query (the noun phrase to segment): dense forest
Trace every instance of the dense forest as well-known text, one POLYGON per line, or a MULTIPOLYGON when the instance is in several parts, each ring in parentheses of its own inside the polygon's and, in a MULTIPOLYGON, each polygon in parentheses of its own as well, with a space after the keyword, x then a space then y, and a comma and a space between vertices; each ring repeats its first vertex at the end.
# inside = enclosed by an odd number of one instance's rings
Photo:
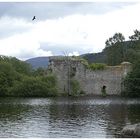
POLYGON ((37 96, 41 97, 48 96, 54 96, 57 94, 56 85, 56 79, 54 75, 48 74, 46 76, 46 70, 42 68, 36 69, 38 70, 33 70, 30 65, 24 62, 17 59, 18 58, 12 57, 0 56, 0 96, 15 96, 32 97, 37 96))

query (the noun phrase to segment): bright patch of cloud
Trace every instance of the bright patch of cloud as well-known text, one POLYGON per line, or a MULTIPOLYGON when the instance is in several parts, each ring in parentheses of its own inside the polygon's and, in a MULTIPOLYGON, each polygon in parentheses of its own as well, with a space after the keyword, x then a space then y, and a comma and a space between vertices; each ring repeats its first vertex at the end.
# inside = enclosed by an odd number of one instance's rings
POLYGON ((72 52, 74 53, 69 53, 68 56, 79 56, 79 53, 77 52, 72 52))
POLYGON ((44 51, 41 49, 40 48, 39 40, 35 40, 35 38, 30 35, 32 34, 28 33, 24 33, 22 34, 17 34, 8 38, 0 40, 0 54, 11 56, 15 56, 21 59, 26 59, 31 57, 44 56, 51 56, 53 55, 51 51, 44 51))

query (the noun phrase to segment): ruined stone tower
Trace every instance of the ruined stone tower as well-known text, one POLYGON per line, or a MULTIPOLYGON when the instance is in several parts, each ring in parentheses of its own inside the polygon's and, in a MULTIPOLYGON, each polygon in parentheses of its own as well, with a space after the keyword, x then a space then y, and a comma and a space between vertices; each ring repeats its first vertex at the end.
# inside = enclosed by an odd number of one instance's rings
POLYGON ((122 88, 122 80, 131 69, 131 64, 128 62, 123 62, 121 65, 117 66, 108 66, 103 70, 93 70, 95 71, 85 68, 87 67, 83 64, 82 64, 80 60, 72 60, 56 59, 50 59, 50 63, 49 67, 52 71, 52 73, 56 75, 58 83, 58 91, 61 93, 67 93, 70 87, 69 82, 70 75, 73 74, 73 79, 77 80, 79 82, 81 90, 85 92, 85 94, 90 95, 90 94, 95 95, 101 95, 101 89, 105 84, 106 88, 106 91, 108 95, 120 95, 122 88))

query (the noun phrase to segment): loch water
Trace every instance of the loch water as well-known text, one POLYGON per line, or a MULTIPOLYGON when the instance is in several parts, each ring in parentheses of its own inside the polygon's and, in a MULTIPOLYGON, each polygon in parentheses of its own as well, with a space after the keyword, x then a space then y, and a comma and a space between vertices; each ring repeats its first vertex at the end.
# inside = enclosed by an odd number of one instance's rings
POLYGON ((116 97, 105 97, 107 98, 99 97, 54 97, 52 98, 0 98, 0 138, 60 138, 117 138, 121 137, 120 133, 123 127, 128 124, 132 124, 140 122, 140 99, 135 99, 116 97))

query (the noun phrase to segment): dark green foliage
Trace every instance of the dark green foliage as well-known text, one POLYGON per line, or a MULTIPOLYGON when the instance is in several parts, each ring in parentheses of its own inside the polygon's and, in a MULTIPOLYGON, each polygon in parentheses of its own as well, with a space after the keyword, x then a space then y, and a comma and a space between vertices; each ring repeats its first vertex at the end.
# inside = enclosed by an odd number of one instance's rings
POLYGON ((108 47, 109 47, 119 42, 123 42, 125 40, 124 36, 120 33, 116 33, 112 36, 114 37, 109 38, 105 43, 107 48, 108 47))
POLYGON ((6 93, 7 93, 9 88, 13 86, 14 80, 18 79, 19 77, 17 76, 19 76, 17 72, 16 72, 12 66, 12 65, 7 62, 1 61, 0 64, 0 96, 4 96, 5 94, 6 93))
POLYGON ((89 64, 94 63, 106 63, 106 57, 107 57, 105 52, 103 51, 99 53, 91 53, 83 55, 82 56, 86 61, 87 59, 87 61, 89 64))
POLYGON ((71 79, 70 83, 71 87, 71 95, 74 96, 80 95, 80 85, 78 81, 74 79, 71 79))
POLYGON ((140 40, 140 30, 139 32, 136 28, 136 30, 134 30, 134 35, 133 35, 129 37, 131 40, 131 41, 135 41, 140 40))
POLYGON ((138 61, 134 63, 132 70, 126 77, 123 82, 124 86, 124 90, 122 94, 124 96, 136 97, 140 97, 140 59, 138 60, 136 60, 138 61))
POLYGON ((33 71, 33 75, 36 76, 45 76, 47 73, 47 69, 45 68, 40 67, 38 68, 33 71))
POLYGON ((131 72, 127 75, 122 84, 124 88, 124 91, 122 93, 123 96, 136 97, 140 97, 140 32, 137 30, 135 30, 134 33, 134 35, 130 36, 130 39, 132 40, 125 42, 118 42, 114 44, 110 45, 112 46, 108 46, 103 50, 106 52, 107 56, 107 64, 110 65, 117 65, 124 61, 127 61, 132 63, 133 64, 133 68, 131 72))
POLYGON ((105 69, 106 65, 101 63, 93 63, 89 65, 89 69, 94 70, 101 70, 105 69))
POLYGON ((53 87, 51 88, 55 88, 56 84, 57 84, 57 80, 55 76, 51 74, 48 75, 44 77, 45 76, 41 77, 41 80, 46 83, 48 88, 53 87))
POLYGON ((31 66, 29 64, 19 60, 17 58, 13 57, 0 56, 0 62, 6 62, 12 65, 12 66, 15 70, 16 71, 20 73, 30 75, 32 71, 31 66))
POLYGON ((10 91, 11 92, 11 96, 13 92, 15 96, 31 97, 40 97, 51 96, 55 96, 57 92, 56 91, 54 84, 53 87, 49 86, 47 82, 43 81, 40 77, 24 77, 22 81, 18 82, 15 83, 14 87, 12 87, 10 91))
POLYGON ((105 42, 106 48, 104 49, 104 53, 105 51, 107 57, 106 58, 106 63, 109 65, 117 65, 124 61, 124 43, 123 43, 125 39, 123 35, 120 33, 115 33, 113 37, 110 38, 105 42))
POLYGON ((131 38, 131 41, 125 41, 127 42, 119 41, 113 44, 108 46, 106 44, 106 48, 103 50, 106 52, 107 60, 107 64, 110 65, 117 65, 124 61, 127 61, 133 63, 139 58, 140 58, 140 32, 137 30, 135 30, 133 35, 129 38, 131 38))
POLYGON ((106 56, 106 61, 108 65, 119 65, 121 62, 126 61, 133 63, 139 58, 140 58, 140 42, 139 40, 137 41, 129 41, 125 42, 117 43, 109 47, 107 47, 104 49, 104 53, 105 51, 107 58, 106 56))
MULTIPOLYGON (((89 54, 83 55, 82 57, 86 59, 90 63, 105 63, 105 64, 114 66, 115 65, 120 65, 123 61, 127 61, 133 63, 140 57, 140 32, 136 30, 132 36, 133 36, 130 41, 124 41, 123 37, 120 38, 122 39, 118 39, 118 37, 115 38, 117 39, 114 39, 115 35, 112 37, 110 37, 112 38, 107 40, 111 42, 110 43, 106 43, 106 46, 101 53, 89 54)), ((120 36, 118 35, 116 35, 116 36, 120 36)))
POLYGON ((107 64, 110 65, 117 65, 124 61, 124 54, 123 43, 117 43, 113 45, 109 47, 108 47, 105 49, 104 50, 106 53, 106 57, 107 55, 106 60, 107 64))
POLYGON ((30 97, 36 96, 40 97, 51 96, 55 96, 57 95, 56 84, 56 78, 52 75, 45 73, 45 69, 39 69, 34 72, 32 72, 32 70, 30 66, 24 62, 12 57, 1 56, 0 59, 0 96, 24 96, 22 97, 28 96, 32 96, 30 97))

